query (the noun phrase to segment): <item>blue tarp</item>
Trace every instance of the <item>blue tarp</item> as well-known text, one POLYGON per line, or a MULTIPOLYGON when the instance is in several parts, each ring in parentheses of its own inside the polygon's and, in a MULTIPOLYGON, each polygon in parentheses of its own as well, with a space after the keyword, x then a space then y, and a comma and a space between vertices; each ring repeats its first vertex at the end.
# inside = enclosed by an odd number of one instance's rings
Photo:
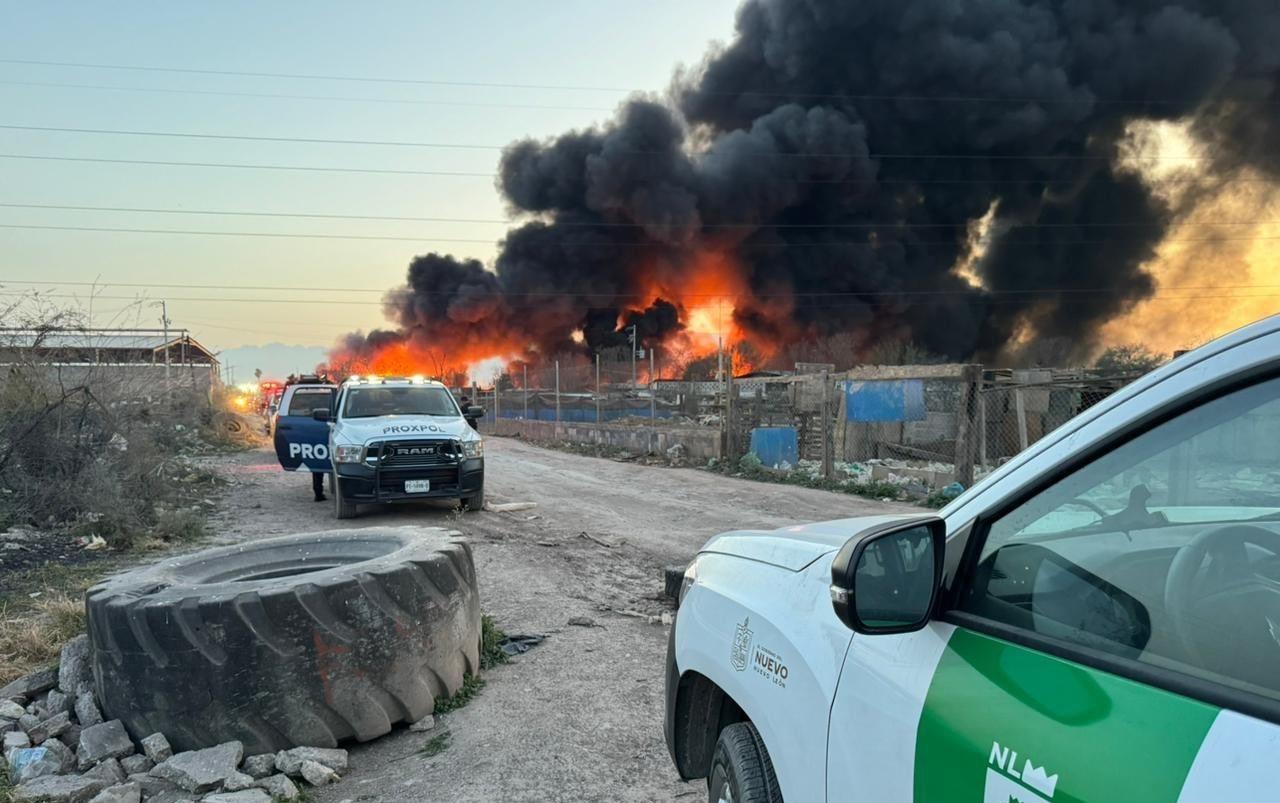
POLYGON ((924 420, 926 416, 923 379, 850 381, 845 383, 847 420, 855 422, 899 422, 924 420))
POLYGON ((777 468, 785 464, 792 467, 798 464, 798 439, 796 427, 758 427, 751 430, 750 452, 758 457, 765 466, 777 468))

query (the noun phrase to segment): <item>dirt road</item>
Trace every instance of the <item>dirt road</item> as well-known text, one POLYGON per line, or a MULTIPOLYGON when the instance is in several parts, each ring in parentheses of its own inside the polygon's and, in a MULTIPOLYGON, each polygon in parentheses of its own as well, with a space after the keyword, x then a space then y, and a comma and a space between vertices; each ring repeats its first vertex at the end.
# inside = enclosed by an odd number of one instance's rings
POLYGON ((547 642, 512 663, 487 673, 488 687, 469 706, 440 718, 432 734, 400 732, 352 750, 352 772, 340 785, 316 791, 318 802, 428 800, 455 803, 490 801, 695 801, 705 798, 705 786, 677 781, 661 737, 666 628, 642 618, 668 609, 661 599, 661 566, 686 562, 710 535, 729 529, 760 528, 908 508, 813 490, 736 480, 702 471, 644 466, 541 449, 509 438, 487 440, 487 492, 490 504, 534 501, 538 507, 520 512, 459 514, 442 505, 370 509, 357 520, 337 522, 329 505, 312 502, 308 476, 280 472, 272 453, 264 450, 238 454, 221 464, 233 484, 214 520, 219 540, 230 542, 310 530, 410 524, 456 528, 474 543, 483 607, 507 632, 548 634, 547 642), (419 753, 428 738, 449 732, 449 747, 431 758, 419 753), (592 628, 566 624, 574 616, 592 620, 592 628))

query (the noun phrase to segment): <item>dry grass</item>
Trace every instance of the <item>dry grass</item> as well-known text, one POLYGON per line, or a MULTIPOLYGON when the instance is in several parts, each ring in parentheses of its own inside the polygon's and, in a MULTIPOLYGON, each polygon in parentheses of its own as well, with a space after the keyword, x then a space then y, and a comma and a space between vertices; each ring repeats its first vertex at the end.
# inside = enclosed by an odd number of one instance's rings
POLYGON ((56 662, 61 648, 66 641, 85 631, 84 591, 110 568, 100 564, 94 567, 58 568, 30 573, 23 580, 23 589, 38 588, 43 590, 6 594, 0 601, 0 686, 30 672, 56 662))

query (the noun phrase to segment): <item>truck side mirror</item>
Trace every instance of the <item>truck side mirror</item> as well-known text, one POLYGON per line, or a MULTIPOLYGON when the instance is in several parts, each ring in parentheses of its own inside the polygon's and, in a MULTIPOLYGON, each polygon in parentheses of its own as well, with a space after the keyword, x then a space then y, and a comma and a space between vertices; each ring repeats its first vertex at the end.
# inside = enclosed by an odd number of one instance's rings
POLYGON ((831 596, 836 615, 855 632, 868 635, 911 632, 923 628, 930 618, 940 586, 945 548, 945 522, 936 517, 910 519, 874 526, 851 538, 837 554, 832 566, 831 596))
POLYGON ((312 418, 317 421, 326 422, 330 420, 330 410, 327 408, 314 408, 312 411, 312 418))
POLYGON ((469 420, 473 420, 485 417, 485 409, 484 407, 472 405, 467 408, 466 409, 464 417, 469 420))

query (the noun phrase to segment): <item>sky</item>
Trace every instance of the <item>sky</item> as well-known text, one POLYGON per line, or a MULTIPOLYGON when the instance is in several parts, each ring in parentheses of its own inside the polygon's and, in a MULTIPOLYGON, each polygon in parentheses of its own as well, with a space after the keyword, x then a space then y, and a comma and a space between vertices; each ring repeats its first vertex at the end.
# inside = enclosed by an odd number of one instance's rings
POLYGON ((191 214, 213 212, 472 218, 499 222, 507 215, 493 181, 501 146, 523 136, 546 137, 603 121, 630 92, 663 92, 678 64, 697 64, 712 42, 730 39, 737 0, 688 0, 446 3, 400 0, 375 3, 299 2, 139 3, 3 2, 0 42, 0 294, 46 291, 51 302, 91 308, 94 325, 160 326, 160 309, 150 301, 165 299, 172 322, 215 350, 275 342, 326 347, 341 333, 382 324, 380 296, 402 280, 411 257, 434 249, 490 262, 505 228, 501 222, 463 223, 191 214), (23 130, 14 126, 469 145, 453 148, 249 141, 23 130), (68 158, 479 173, 463 176, 249 169, 72 161, 68 158), (111 68, 107 65, 219 72, 283 73, 327 78, 290 78, 111 68), (225 236, 76 230, 87 228, 236 232, 225 236), (180 211, 184 213, 30 208, 34 205, 180 211), (535 88, 461 86, 457 83, 540 85, 535 88), (333 239, 333 235, 403 239, 333 239), (247 236, 242 233, 301 235, 294 237, 247 236))

